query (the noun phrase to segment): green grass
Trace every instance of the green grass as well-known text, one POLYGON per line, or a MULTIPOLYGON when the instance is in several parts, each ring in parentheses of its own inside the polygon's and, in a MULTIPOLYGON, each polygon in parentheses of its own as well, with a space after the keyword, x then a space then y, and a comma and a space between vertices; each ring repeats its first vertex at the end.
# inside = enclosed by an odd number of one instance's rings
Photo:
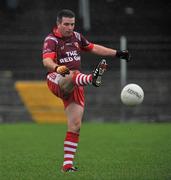
POLYGON ((84 123, 81 130, 80 142, 76 159, 79 168, 79 172, 67 174, 61 174, 60 169, 63 159, 63 140, 65 135, 66 127, 65 125, 48 125, 26 124, 0 124, 0 179, 3 180, 82 180, 171 180, 171 124, 144 124, 132 123, 118 124, 84 123))

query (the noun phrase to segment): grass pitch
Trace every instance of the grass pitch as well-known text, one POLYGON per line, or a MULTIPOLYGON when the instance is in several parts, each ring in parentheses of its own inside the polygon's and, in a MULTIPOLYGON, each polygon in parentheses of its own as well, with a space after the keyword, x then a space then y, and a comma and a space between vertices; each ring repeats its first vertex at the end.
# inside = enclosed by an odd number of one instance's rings
POLYGON ((66 125, 43 125, 33 124, 29 124, 11 124, 13 125, 3 124, 0 125, 0 179, 3 180, 80 180, 167 180, 171 179, 171 124, 137 124, 133 123, 117 124, 112 124, 84 123, 81 130, 80 141, 76 158, 76 161, 80 172, 64 174, 59 171, 63 160, 63 142, 65 135, 66 125))

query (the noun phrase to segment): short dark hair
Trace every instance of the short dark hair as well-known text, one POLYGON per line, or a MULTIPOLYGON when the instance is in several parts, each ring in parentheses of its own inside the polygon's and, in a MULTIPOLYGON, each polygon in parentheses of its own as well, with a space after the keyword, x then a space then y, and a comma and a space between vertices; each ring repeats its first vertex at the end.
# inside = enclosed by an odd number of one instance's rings
POLYGON ((59 11, 57 15, 57 21, 55 21, 60 23, 61 22, 63 17, 75 18, 73 17, 75 17, 75 13, 71 10, 67 9, 63 9, 59 11))

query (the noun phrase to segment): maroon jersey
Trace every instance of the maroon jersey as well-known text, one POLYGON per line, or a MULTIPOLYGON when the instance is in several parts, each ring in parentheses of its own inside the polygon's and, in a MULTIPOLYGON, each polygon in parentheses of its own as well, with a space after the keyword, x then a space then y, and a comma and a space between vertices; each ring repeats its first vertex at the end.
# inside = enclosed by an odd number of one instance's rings
POLYGON ((81 54, 80 56, 81 51, 88 51, 92 49, 93 48, 93 44, 88 41, 88 40, 79 33, 77 32, 73 32, 73 35, 70 37, 62 37, 61 34, 56 30, 58 29, 54 29, 53 33, 49 34, 45 39, 44 41, 43 52, 43 58, 47 58, 48 57, 54 60, 54 62, 58 64, 59 65, 65 65, 71 70, 80 70, 81 66, 81 54))

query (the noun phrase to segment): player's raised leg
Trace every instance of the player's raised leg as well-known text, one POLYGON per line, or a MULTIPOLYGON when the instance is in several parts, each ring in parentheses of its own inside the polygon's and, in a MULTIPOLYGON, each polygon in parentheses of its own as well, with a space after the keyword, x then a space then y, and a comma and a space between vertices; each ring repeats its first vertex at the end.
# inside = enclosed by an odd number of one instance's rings
POLYGON ((69 93, 73 90, 74 85, 81 86, 85 86, 91 84, 92 84, 96 87, 99 87, 101 85, 102 81, 102 76, 106 70, 107 64, 105 59, 102 59, 96 66, 92 74, 85 74, 81 73, 78 71, 71 71, 70 75, 68 75, 64 78, 61 79, 59 83, 61 88, 65 91, 69 93))
POLYGON ((102 59, 98 64, 94 70, 92 76, 92 83, 95 87, 99 87, 101 85, 102 81, 102 76, 106 70, 107 66, 106 60, 104 59, 102 59))

